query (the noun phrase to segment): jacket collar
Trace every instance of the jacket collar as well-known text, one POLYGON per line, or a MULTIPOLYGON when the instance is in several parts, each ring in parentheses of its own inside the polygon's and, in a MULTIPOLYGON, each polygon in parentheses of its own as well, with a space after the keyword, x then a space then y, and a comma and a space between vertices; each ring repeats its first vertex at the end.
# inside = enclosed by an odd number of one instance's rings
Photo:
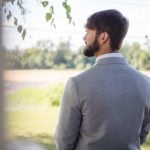
POLYGON ((123 57, 105 57, 107 58, 103 58, 96 61, 95 65, 99 65, 110 64, 121 64, 128 65, 128 64, 127 60, 123 57))

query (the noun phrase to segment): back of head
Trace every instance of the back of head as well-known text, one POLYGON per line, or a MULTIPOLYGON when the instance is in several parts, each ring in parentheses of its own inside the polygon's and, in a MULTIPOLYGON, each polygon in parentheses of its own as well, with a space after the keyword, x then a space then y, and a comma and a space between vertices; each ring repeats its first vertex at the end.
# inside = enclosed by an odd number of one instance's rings
POLYGON ((103 32, 107 32, 109 34, 110 40, 110 46, 112 49, 113 50, 119 50, 121 46, 123 40, 128 30, 128 27, 129 23, 126 17, 125 17, 117 10, 113 9, 109 9, 109 10, 100 11, 93 14, 89 17, 87 21, 86 28, 87 28, 91 29, 96 30, 97 34, 99 34, 103 32))

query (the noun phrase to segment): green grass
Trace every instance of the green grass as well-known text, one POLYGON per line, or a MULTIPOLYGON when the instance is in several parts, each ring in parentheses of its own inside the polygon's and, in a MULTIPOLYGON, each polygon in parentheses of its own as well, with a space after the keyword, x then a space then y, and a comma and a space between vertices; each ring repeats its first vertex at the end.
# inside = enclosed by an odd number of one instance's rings
POLYGON ((6 117, 6 126, 8 133, 7 131, 6 137, 8 140, 12 140, 28 138, 37 142, 45 146, 47 149, 54 150, 56 149, 54 139, 54 135, 58 117, 59 107, 55 107, 53 106, 58 106, 60 105, 60 101, 64 90, 64 84, 60 83, 56 85, 48 88, 43 89, 39 88, 26 88, 13 93, 7 94, 6 96, 6 100, 7 104, 6 111, 7 116, 6 117))
POLYGON ((31 139, 43 145, 48 149, 50 150, 54 150, 56 149, 54 141, 54 135, 58 117, 59 108, 57 107, 51 107, 48 109, 39 108, 37 109, 29 109, 27 108, 23 110, 8 110, 6 111, 7 117, 6 118, 7 131, 6 138, 9 140, 14 140, 18 139, 27 138, 31 139))

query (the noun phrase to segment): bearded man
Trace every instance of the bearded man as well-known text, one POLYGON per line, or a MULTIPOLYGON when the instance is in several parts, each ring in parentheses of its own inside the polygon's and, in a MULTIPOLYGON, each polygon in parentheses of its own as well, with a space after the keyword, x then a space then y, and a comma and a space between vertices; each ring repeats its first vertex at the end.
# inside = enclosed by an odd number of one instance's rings
POLYGON ((58 150, 140 150, 140 146, 145 140, 150 128, 150 79, 131 67, 119 51, 128 30, 129 23, 127 18, 122 15, 122 13, 117 10, 112 9, 110 10, 105 10, 94 13, 87 19, 86 28, 86 33, 83 39, 84 39, 86 45, 83 51, 84 55, 88 57, 95 56, 96 60, 95 65, 89 69, 69 79, 66 85, 63 97, 59 119, 56 132, 56 145, 58 150))

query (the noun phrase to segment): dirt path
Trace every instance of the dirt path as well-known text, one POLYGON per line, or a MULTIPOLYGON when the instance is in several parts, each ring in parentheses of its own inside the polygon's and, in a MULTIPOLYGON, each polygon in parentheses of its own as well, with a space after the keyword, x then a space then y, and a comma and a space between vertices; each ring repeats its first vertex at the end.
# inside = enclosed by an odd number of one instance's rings
MULTIPOLYGON (((7 82, 48 82, 46 81, 54 83, 59 82, 67 82, 65 81, 69 79, 68 78, 77 74, 81 72, 82 71, 72 70, 61 70, 63 71, 57 70, 11 70, 13 71, 9 70, 8 71, 4 71, 4 81, 7 82)), ((146 75, 150 76, 150 71, 142 71, 142 73, 146 74, 146 75)))
POLYGON ((70 70, 61 70, 63 71, 55 70, 13 70, 11 71, 4 71, 4 80, 8 82, 40 82, 44 81, 57 82, 65 82, 69 77, 73 76, 78 73, 82 71, 70 70))
POLYGON ((31 87, 35 87, 40 88, 47 87, 51 85, 53 85, 57 83, 65 83, 70 77, 75 75, 82 71, 68 70, 61 70, 63 71, 57 70, 14 70, 10 71, 10 70, 8 71, 4 71, 4 78, 5 88, 5 92, 12 92, 16 91, 20 89, 31 87))
MULTIPOLYGON (((5 92, 13 92, 23 88, 31 87, 35 87, 39 88, 43 87, 47 87, 51 85, 53 85, 57 83, 65 83, 70 77, 75 75, 81 72, 82 71, 72 70, 36 70, 11 70, 7 71, 4 71, 4 76, 5 88, 5 92)), ((150 76, 150 71, 141 71, 145 74, 149 76, 150 76)))

